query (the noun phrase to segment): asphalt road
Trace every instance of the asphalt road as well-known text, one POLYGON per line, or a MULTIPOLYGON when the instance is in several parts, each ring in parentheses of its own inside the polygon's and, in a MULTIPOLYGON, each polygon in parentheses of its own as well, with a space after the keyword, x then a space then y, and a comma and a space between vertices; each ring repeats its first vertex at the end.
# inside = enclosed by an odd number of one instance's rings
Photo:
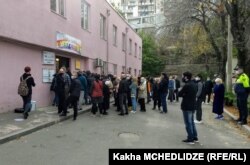
POLYGON ((108 152, 110 148, 184 148, 188 149, 193 148, 197 149, 216 148, 246 148, 250 149, 250 141, 249 137, 238 129, 227 117, 223 120, 216 120, 211 112, 211 105, 203 105, 203 124, 198 124, 197 128, 200 142, 193 145, 183 143, 182 140, 186 138, 186 133, 181 112, 179 103, 168 104, 168 114, 162 114, 157 110, 152 110, 152 102, 147 105, 147 112, 142 112, 138 111, 137 113, 124 116, 119 116, 114 107, 109 110, 109 115, 98 117, 92 117, 90 113, 81 114, 76 121, 68 120, 53 126, 46 128, 0 146, 0 164, 3 165, 88 165, 108 165, 108 152))

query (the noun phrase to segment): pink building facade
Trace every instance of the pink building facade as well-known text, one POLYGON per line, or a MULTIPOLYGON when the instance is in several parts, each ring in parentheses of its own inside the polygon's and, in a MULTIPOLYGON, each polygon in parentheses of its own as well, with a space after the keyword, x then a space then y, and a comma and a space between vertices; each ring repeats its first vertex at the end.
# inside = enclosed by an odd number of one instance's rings
POLYGON ((22 107, 22 99, 17 93, 17 88, 20 76, 23 74, 25 65, 31 67, 31 73, 35 80, 36 86, 33 90, 33 99, 36 103, 37 107, 45 107, 51 105, 53 94, 50 90, 50 83, 52 80, 52 76, 60 67, 64 66, 69 67, 71 71, 84 70, 90 70, 91 72, 120 75, 121 72, 129 72, 135 76, 140 75, 142 63, 142 43, 141 39, 138 35, 120 15, 104 0, 27 0, 19 1, 9 0, 1 3, 0 8, 0 72, 1 76, 0 81, 0 89, 1 93, 0 102, 0 112, 10 111, 17 107, 22 107))

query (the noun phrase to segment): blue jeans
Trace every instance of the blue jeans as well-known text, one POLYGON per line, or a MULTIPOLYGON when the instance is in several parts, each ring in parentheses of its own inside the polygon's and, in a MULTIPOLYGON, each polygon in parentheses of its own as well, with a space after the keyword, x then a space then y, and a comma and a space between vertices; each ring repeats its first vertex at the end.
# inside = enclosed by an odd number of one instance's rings
POLYGON ((30 112, 32 106, 31 102, 31 98, 32 98, 31 94, 30 94, 26 96, 22 96, 23 101, 23 105, 24 113, 26 113, 30 112))
POLYGON ((135 113, 137 105, 136 97, 131 97, 132 103, 132 109, 135 113))
POLYGON ((167 100, 166 102, 167 93, 163 93, 160 95, 161 99, 161 100, 163 112, 167 113, 167 100))
POLYGON ((194 122, 194 111, 183 111, 183 116, 186 129, 188 137, 187 135, 187 139, 191 141, 195 138, 197 138, 198 134, 197 136, 197 132, 194 122))

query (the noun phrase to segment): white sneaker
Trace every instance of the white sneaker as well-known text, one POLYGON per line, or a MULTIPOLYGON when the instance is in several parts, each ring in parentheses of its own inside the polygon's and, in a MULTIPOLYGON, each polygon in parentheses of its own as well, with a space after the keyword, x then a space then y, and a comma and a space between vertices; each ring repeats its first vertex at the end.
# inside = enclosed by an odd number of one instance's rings
POLYGON ((199 124, 203 123, 202 119, 201 121, 195 120, 194 120, 194 123, 199 124))

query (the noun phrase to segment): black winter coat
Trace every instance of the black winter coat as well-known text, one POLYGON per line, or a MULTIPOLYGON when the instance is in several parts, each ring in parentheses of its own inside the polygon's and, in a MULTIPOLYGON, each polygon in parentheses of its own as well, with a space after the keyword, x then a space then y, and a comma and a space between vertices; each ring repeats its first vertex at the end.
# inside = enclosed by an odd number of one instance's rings
POLYGON ((181 109, 184 111, 194 111, 195 109, 196 98, 196 94, 197 92, 195 83, 192 81, 190 81, 186 83, 180 91, 178 96, 183 98, 181 104, 181 109))
POLYGON ((80 97, 81 87, 81 83, 79 79, 72 79, 72 82, 70 87, 70 91, 69 91, 71 96, 78 97, 79 98, 80 97))

